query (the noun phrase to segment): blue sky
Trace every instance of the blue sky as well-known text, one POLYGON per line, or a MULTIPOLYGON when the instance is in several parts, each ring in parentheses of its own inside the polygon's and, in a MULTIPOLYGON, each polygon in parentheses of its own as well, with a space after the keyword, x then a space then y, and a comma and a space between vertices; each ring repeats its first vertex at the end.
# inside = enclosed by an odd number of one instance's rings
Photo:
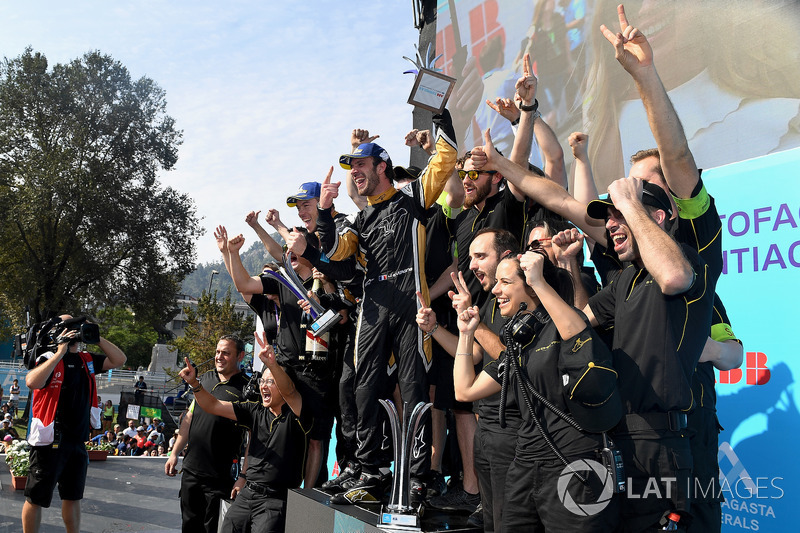
MULTIPOLYGON (((1 2, 0 54, 9 58, 19 56, 28 45, 45 54, 51 64, 68 61, 90 50, 99 50, 122 62, 135 78, 148 75, 166 91, 169 112, 185 135, 175 170, 161 173, 160 181, 192 196, 206 233, 197 243, 198 261, 205 262, 220 258, 211 233, 218 223, 226 225, 230 234, 243 233, 250 243, 255 236, 243 219, 250 210, 278 208, 287 223, 299 223, 294 211, 284 201, 303 181, 321 181, 331 164, 337 166, 333 179, 343 179, 345 171, 338 167, 338 156, 349 151, 349 133, 357 126, 382 135, 378 142, 388 150, 396 164, 408 164, 408 151, 402 139, 412 126, 412 107, 406 103, 414 78, 401 73, 410 66, 401 56, 413 56, 419 33, 413 27, 412 1, 316 0, 309 2, 237 1, 221 2, 180 0, 125 2, 91 1, 68 2, 1 2)), ((355 210, 343 187, 336 207, 347 213, 355 210)))

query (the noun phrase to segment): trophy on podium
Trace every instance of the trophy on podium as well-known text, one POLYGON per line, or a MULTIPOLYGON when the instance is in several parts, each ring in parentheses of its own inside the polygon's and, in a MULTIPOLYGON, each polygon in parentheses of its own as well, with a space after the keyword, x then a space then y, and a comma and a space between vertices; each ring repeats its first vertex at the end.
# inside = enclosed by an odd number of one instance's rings
POLYGON ((307 300, 311 307, 309 314, 311 315, 314 320, 309 326, 312 332, 315 337, 320 337, 334 326, 340 321, 341 317, 337 312, 331 310, 327 310, 313 298, 309 298, 306 293, 303 283, 292 268, 289 253, 288 251, 283 254, 283 265, 277 272, 265 268, 262 274, 266 276, 274 279, 285 286, 299 299, 307 300))
POLYGON ((413 447, 413 440, 421 424, 421 419, 433 404, 420 402, 415 407, 407 422, 401 425, 395 405, 389 401, 381 398, 380 402, 388 413, 392 434, 394 454, 394 474, 390 500, 389 504, 381 509, 379 527, 404 531, 421 531, 420 522, 420 509, 415 509, 410 502, 410 457, 413 447))

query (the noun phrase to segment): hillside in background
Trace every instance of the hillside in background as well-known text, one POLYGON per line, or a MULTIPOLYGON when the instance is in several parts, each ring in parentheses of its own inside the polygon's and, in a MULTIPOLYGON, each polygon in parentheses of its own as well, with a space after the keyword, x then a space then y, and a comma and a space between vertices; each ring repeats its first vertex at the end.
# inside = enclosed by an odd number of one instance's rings
MULTIPOLYGON (((207 291, 211 280, 212 273, 215 269, 219 274, 213 276, 213 281, 211 287, 211 291, 217 291, 219 297, 223 296, 230 286, 232 293, 236 292, 231 279, 220 256, 220 261, 197 265, 195 270, 182 281, 182 293, 197 298, 201 295, 202 291, 207 291)), ((268 254, 261 241, 255 241, 245 252, 241 254, 242 262, 248 272, 252 275, 256 275, 261 272, 265 263, 276 260, 268 254)), ((270 235, 281 244, 285 243, 278 233, 274 233, 270 235)))

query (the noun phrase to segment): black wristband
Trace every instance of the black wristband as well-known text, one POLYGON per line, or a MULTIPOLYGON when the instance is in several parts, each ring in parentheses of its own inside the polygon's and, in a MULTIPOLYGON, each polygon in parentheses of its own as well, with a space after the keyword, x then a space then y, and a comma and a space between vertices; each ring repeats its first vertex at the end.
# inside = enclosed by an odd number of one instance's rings
POLYGON ((519 108, 521 111, 528 112, 534 112, 538 110, 538 101, 539 100, 535 99, 533 104, 529 105, 525 105, 521 103, 520 102, 519 108))
POLYGON ((247 480, 247 478, 246 473, 242 472, 240 472, 239 475, 239 477, 245 480, 247 480))

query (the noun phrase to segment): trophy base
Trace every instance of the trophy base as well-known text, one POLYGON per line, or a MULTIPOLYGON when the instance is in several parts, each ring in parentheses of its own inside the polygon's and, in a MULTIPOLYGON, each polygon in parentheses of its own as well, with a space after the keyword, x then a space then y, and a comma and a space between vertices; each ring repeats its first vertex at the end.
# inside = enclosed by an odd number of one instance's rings
POLYGON ((396 510, 390 510, 386 507, 382 506, 378 525, 380 528, 398 531, 421 532, 421 526, 420 517, 414 509, 409 509, 408 512, 400 512, 396 510))

